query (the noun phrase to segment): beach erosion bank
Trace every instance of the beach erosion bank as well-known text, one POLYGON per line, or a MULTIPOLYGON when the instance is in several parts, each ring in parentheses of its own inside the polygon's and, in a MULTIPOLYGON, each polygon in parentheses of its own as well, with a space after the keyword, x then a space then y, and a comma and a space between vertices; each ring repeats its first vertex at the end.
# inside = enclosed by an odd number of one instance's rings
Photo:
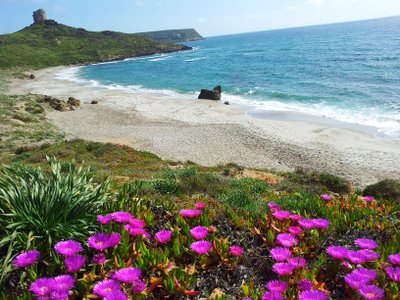
POLYGON ((173 97, 151 92, 130 92, 118 89, 91 86, 70 81, 57 79, 56 75, 63 71, 64 67, 36 70, 34 80, 14 80, 10 83, 8 94, 21 94, 30 93, 47 95, 66 100, 72 96, 83 101, 82 109, 69 112, 49 112, 48 119, 66 133, 69 139, 78 138, 95 141, 123 144, 139 150, 152 152, 162 158, 177 161, 190 161, 206 166, 230 163, 235 163, 245 167, 258 168, 280 171, 293 171, 297 166, 306 170, 332 173, 349 180, 358 186, 364 186, 388 178, 400 178, 400 140, 381 139, 363 130, 359 131, 325 120, 321 122, 317 119, 299 115, 291 116, 286 114, 284 118, 275 115, 269 118, 256 118, 248 115, 242 107, 233 105, 228 106, 219 101, 197 100, 194 94, 192 99, 177 96, 173 97), (97 105, 89 104, 93 100, 99 101, 97 105))

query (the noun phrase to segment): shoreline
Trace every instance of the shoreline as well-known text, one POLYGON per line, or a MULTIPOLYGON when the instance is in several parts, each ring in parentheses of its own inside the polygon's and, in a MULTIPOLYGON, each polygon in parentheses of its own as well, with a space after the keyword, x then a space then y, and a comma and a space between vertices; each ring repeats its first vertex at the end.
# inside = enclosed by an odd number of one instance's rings
POLYGON ((48 113, 49 120, 66 133, 69 138, 82 138, 88 140, 124 144, 139 150, 152 152, 162 158, 177 161, 185 161, 189 160, 201 165, 212 165, 234 163, 247 167, 283 171, 291 171, 298 167, 313 171, 333 173, 351 181, 357 186, 364 186, 386 178, 400 178, 400 170, 396 166, 400 160, 400 141, 376 138, 370 133, 327 121, 321 123, 316 119, 307 119, 307 116, 271 113, 269 118, 253 117, 245 112, 239 105, 225 105, 220 101, 197 100, 194 95, 193 100, 187 99, 166 97, 156 93, 133 93, 121 90, 81 85, 72 81, 56 79, 55 75, 67 67, 57 67, 34 71, 36 79, 30 81, 14 79, 9 86, 8 94, 23 94, 27 93, 44 94, 66 100, 71 96, 83 101, 82 109, 62 113, 57 111, 48 113), (100 101, 97 105, 87 104, 93 100, 100 101))

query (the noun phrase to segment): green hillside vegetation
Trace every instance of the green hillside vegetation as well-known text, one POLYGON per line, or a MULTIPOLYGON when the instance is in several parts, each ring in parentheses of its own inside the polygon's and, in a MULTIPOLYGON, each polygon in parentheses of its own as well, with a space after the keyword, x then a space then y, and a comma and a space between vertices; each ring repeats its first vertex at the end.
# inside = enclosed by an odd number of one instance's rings
POLYGON ((200 40, 204 38, 194 29, 174 29, 170 30, 166 30, 158 31, 146 32, 138 33, 150 39, 167 42, 177 43, 193 41, 200 40))
POLYGON ((151 40, 140 35, 136 34, 129 34, 111 31, 93 32, 80 28, 76 28, 60 24, 52 20, 48 20, 43 23, 31 25, 15 33, 4 35, 0 35, 0 68, 22 67, 33 68, 40 68, 53 66, 101 62, 122 59, 130 57, 149 55, 164 52, 170 52, 191 49, 185 46, 151 40))

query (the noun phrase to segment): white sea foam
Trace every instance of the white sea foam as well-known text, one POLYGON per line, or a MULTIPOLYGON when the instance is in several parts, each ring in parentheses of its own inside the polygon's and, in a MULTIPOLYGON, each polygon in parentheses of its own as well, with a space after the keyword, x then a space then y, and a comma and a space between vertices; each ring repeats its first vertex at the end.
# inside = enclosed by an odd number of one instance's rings
POLYGON ((200 57, 196 58, 186 59, 185 62, 193 62, 197 61, 204 60, 208 59, 208 57, 200 57))

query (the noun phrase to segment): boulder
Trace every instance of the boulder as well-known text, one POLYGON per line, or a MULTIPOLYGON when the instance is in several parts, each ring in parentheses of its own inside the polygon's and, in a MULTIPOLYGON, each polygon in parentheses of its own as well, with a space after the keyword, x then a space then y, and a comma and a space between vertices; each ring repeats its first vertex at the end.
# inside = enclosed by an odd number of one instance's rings
POLYGON ((97 100, 93 100, 92 99, 91 104, 98 104, 98 101, 97 100))
POLYGON ((35 79, 35 75, 34 74, 30 74, 29 77, 30 81, 31 80, 35 79))
POLYGON ((69 97, 68 101, 67 102, 70 106, 79 108, 80 106, 80 102, 81 104, 80 100, 77 99, 73 97, 69 97))
POLYGON ((39 24, 44 22, 49 19, 48 18, 46 12, 42 9, 38 9, 38 10, 33 12, 33 16, 34 24, 39 24))
POLYGON ((225 101, 224 104, 226 105, 230 105, 229 101, 225 101))
POLYGON ((218 100, 222 99, 221 98, 222 90, 220 84, 213 89, 214 90, 201 89, 201 91, 198 97, 198 99, 218 100))
POLYGON ((43 101, 49 104, 49 106, 58 111, 64 112, 73 110, 73 108, 71 105, 64 101, 59 99, 53 98, 49 96, 44 96, 43 101))

